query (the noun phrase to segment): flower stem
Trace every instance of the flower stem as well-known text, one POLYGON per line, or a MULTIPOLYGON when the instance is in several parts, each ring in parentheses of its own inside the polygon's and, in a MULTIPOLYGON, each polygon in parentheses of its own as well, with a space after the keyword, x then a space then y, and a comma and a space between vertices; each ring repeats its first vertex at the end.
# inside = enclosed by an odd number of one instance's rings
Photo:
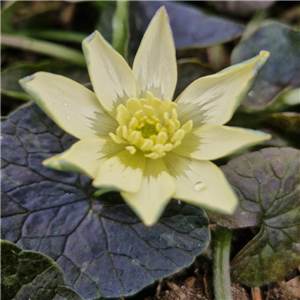
POLYGON ((113 19, 112 24, 113 28, 112 45, 126 60, 127 53, 128 39, 129 34, 128 29, 128 1, 117 1, 117 5, 115 13, 113 19))
POLYGON ((217 226, 215 234, 214 246, 213 255, 213 280, 215 299, 218 300, 233 300, 231 292, 230 267, 229 263, 230 255, 230 250, 232 235, 232 231, 225 227, 217 226))

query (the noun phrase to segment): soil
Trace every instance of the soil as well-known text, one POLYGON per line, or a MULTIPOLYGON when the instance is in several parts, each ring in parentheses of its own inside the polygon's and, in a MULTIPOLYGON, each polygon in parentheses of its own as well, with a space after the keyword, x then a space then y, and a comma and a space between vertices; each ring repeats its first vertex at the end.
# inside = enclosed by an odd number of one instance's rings
MULTIPOLYGON (((191 300, 215 300, 212 282, 212 260, 204 254, 198 258, 192 266, 162 280, 161 280, 151 287, 146 289, 133 297, 120 298, 116 300, 191 300)), ((294 277, 287 281, 275 282, 262 287, 252 288, 244 287, 236 283, 232 283, 231 289, 233 300, 300 300, 300 265, 299 269, 294 272, 294 277)))

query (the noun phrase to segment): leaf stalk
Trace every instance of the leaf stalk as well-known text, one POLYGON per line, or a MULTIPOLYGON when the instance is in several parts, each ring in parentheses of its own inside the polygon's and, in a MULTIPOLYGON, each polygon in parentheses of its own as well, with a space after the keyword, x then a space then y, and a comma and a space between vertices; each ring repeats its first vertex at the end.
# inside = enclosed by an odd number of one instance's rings
POLYGON ((213 282, 215 298, 217 300, 233 300, 231 290, 230 267, 229 261, 230 259, 230 249, 232 237, 232 231, 225 227, 217 226, 215 234, 213 254, 213 282))

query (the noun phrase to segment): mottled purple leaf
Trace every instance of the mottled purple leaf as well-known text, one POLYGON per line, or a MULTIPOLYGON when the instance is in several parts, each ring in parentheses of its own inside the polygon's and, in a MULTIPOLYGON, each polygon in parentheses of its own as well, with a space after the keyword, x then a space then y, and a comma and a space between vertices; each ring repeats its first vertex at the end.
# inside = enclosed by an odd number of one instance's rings
POLYGON ((110 298, 133 294, 157 280, 174 273, 192 263, 197 255, 205 249, 210 239, 207 216, 202 209, 172 201, 166 209, 164 214, 158 223, 151 227, 144 226, 117 193, 105 194, 96 199, 92 196, 95 191, 91 184, 91 180, 85 176, 70 172, 60 172, 42 166, 41 161, 70 147, 74 139, 62 131, 33 104, 28 104, 11 115, 2 125, 3 136, 2 141, 2 193, 2 234, 3 238, 15 243, 23 249, 37 251, 49 256, 59 264, 65 272, 68 286, 74 289, 85 299, 97 299, 102 296, 110 298))
POLYGON ((150 21, 156 12, 161 6, 165 6, 168 13, 173 34, 176 48, 181 49, 199 47, 203 48, 222 43, 232 40, 240 36, 244 30, 243 26, 235 22, 218 17, 210 16, 206 15, 198 8, 188 4, 170 1, 130 1, 129 20, 130 35, 129 46, 130 62, 132 62, 144 33, 150 21))
POLYGON ((300 151, 292 148, 266 148, 260 151, 243 155, 230 161, 222 170, 236 191, 239 198, 239 206, 233 215, 210 215, 219 225, 231 228, 237 228, 253 226, 260 226, 260 231, 236 256, 231 263, 233 280, 251 286, 260 286, 272 281, 283 280, 285 275, 290 272, 300 264, 300 151))
POLYGON ((232 54, 232 64, 238 63, 256 55, 262 50, 267 50, 271 53, 269 60, 259 74, 252 89, 244 102, 246 106, 254 108, 263 108, 285 88, 289 86, 294 87, 300 87, 300 32, 291 28, 285 24, 273 21, 266 21, 261 27, 248 38, 241 42, 234 50, 232 54))
POLYGON ((167 1, 138 1, 140 2, 132 3, 138 11, 142 22, 143 31, 145 31, 150 21, 156 12, 161 6, 165 6, 169 16, 172 30, 173 32, 176 48, 201 47, 205 47, 231 40, 241 34, 244 28, 241 25, 234 22, 217 17, 207 16, 199 9, 190 5, 167 1))

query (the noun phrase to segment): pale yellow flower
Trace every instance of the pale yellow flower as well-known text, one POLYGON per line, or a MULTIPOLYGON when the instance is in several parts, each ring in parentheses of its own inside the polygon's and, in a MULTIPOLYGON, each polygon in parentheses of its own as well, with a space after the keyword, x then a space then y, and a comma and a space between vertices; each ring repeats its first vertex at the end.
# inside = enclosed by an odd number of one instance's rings
POLYGON ((44 165, 55 169, 77 171, 84 173, 93 179, 93 185, 97 187, 112 187, 118 189, 126 202, 136 213, 146 225, 152 225, 158 220, 166 205, 172 197, 196 205, 226 213, 232 213, 237 203, 237 197, 219 168, 209 161, 225 156, 236 150, 268 139, 270 136, 257 131, 222 126, 229 120, 249 89, 258 70, 267 60, 269 53, 263 50, 258 56, 213 75, 201 78, 191 83, 173 103, 172 99, 177 80, 177 71, 174 42, 165 8, 161 8, 153 18, 144 36, 135 58, 132 71, 122 56, 117 53, 103 38, 97 30, 83 41, 83 47, 94 92, 65 77, 43 72, 39 72, 20 81, 23 88, 50 117, 63 129, 80 140, 68 150, 44 161, 44 165))

